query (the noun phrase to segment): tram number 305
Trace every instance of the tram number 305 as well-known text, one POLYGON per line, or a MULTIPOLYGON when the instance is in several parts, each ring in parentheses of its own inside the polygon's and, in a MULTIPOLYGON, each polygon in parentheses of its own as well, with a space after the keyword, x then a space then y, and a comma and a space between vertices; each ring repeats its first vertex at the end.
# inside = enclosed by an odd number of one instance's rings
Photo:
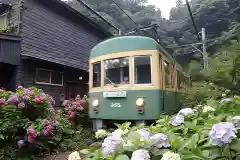
POLYGON ((119 103, 111 103, 110 107, 113 108, 120 108, 121 106, 121 104, 119 103))

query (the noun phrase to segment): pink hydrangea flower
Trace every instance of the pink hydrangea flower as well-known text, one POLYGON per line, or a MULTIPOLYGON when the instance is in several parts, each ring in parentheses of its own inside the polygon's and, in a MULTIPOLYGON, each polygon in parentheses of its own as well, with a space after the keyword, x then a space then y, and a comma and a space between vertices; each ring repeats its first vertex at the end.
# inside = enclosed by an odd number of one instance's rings
POLYGON ((27 135, 28 137, 27 138, 29 143, 33 143, 34 142, 36 137, 37 137, 37 133, 33 128, 31 125, 27 130, 27 135))
POLYGON ((1 105, 5 104, 5 100, 4 99, 0 99, 0 105, 1 105))
POLYGON ((18 89, 23 89, 23 85, 22 87, 21 85, 16 88, 18 89))
POLYGON ((28 89, 24 89, 24 93, 28 95, 29 96, 30 96, 34 95, 34 91, 32 91, 28 89))
POLYGON ((51 104, 54 105, 55 105, 55 101, 53 97, 51 95, 49 98, 51 104))

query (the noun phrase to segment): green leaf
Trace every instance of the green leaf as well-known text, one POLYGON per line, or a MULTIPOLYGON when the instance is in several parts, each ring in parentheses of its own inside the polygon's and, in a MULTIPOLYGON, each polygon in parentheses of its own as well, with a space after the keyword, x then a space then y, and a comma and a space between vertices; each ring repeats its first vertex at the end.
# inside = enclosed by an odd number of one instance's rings
POLYGON ((239 150, 240 143, 240 139, 236 139, 238 140, 234 140, 230 145, 230 149, 237 151, 239 150))
POLYGON ((123 155, 118 155, 115 160, 130 160, 128 156, 126 155, 121 154, 123 155))
POLYGON ((67 134, 74 134, 74 130, 70 129, 66 129, 63 131, 67 134))
POLYGON ((0 139, 4 140, 4 137, 1 133, 0 135, 0 139))
POLYGON ((87 149, 82 149, 84 150, 80 150, 80 153, 85 155, 89 154, 89 150, 87 149))
POLYGON ((134 131, 132 133, 131 131, 128 135, 128 138, 130 141, 134 141, 139 140, 141 139, 141 135, 138 133, 134 131))
POLYGON ((56 141, 61 141, 62 140, 62 136, 59 134, 57 134, 53 136, 53 139, 56 141))

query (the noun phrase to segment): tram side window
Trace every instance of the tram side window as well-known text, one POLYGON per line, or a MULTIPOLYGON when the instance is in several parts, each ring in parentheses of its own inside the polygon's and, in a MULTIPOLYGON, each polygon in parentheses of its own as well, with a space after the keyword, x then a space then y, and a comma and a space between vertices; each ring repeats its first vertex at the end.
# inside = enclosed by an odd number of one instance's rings
POLYGON ((166 87, 170 87, 170 79, 171 81, 170 76, 170 66, 168 62, 166 61, 164 61, 164 65, 165 77, 165 85, 166 87))
POLYGON ((152 82, 151 65, 151 56, 135 56, 134 59, 134 78, 135 76, 134 83, 137 84, 151 84, 152 82))
POLYGON ((93 87, 100 87, 101 85, 101 62, 96 62, 98 63, 93 64, 93 87))
POLYGON ((186 80, 184 75, 178 71, 178 89, 183 90, 184 90, 186 86, 185 87, 186 83, 186 80))
POLYGON ((105 79, 104 83, 105 85, 120 84, 129 84, 129 58, 117 58, 119 59, 114 59, 106 60, 104 61, 105 75, 104 79, 105 79))

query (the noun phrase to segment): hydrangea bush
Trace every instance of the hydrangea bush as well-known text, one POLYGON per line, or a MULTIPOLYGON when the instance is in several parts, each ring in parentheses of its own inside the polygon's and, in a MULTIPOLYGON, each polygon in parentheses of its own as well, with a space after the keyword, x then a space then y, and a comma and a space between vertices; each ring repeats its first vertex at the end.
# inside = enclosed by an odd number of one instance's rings
POLYGON ((230 98, 226 97, 219 101, 209 99, 205 105, 199 105, 194 108, 184 108, 175 115, 170 116, 166 115, 162 116, 159 120, 157 120, 155 125, 147 126, 143 125, 130 127, 130 123, 125 123, 121 125, 117 124, 118 129, 113 132, 108 133, 106 130, 99 130, 96 132, 96 136, 99 140, 88 148, 80 151, 81 157, 83 159, 89 160, 93 159, 126 160, 189 160, 195 159, 196 160, 211 160, 222 159, 231 160, 240 159, 240 148, 239 150, 240 142, 240 97, 236 96, 230 98))
MULTIPOLYGON (((64 150, 72 149, 78 148, 85 143, 90 144, 87 140, 86 135, 84 138, 85 133, 90 140, 91 138, 91 132, 80 127, 76 128, 71 122, 67 116, 63 111, 54 109, 53 106, 55 102, 52 96, 46 94, 40 89, 34 87, 26 88, 19 86, 14 93, 6 90, 0 89, 0 157, 5 157, 2 159, 8 159, 29 158, 34 158, 38 153, 45 152, 49 152, 57 149, 64 150), (77 141, 81 144, 77 145, 75 141, 77 141)), ((82 111, 81 104, 81 100, 80 105, 76 104, 82 111)))
POLYGON ((87 96, 85 94, 81 99, 80 95, 77 95, 74 101, 68 100, 64 100, 63 104, 62 104, 65 108, 65 112, 67 115, 69 121, 78 123, 78 121, 77 120, 82 117, 84 112, 87 112, 88 108, 87 106, 88 106, 87 96))

